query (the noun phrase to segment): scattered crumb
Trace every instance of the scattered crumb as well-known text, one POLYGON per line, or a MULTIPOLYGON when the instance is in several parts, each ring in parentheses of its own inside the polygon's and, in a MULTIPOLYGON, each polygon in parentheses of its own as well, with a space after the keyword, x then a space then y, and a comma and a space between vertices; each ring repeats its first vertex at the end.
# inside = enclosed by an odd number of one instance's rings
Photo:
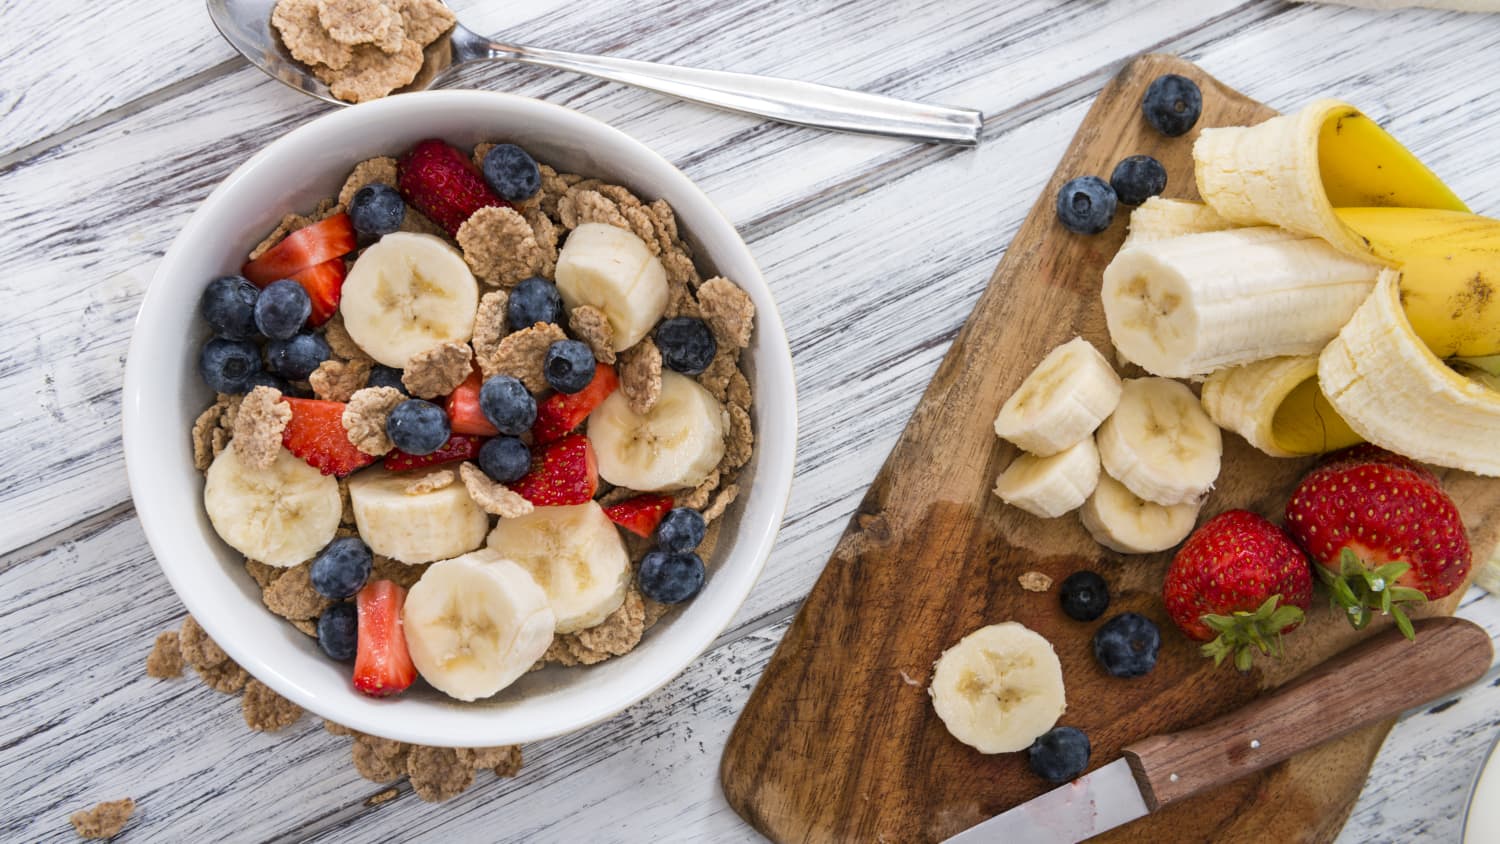
POLYGON ((705 522, 712 522, 723 514, 727 507, 735 501, 739 492, 738 484, 729 484, 719 490, 712 503, 702 514, 705 522))
POLYGON ((167 679, 181 676, 184 662, 178 642, 179 636, 178 632, 169 630, 158 633, 153 648, 146 661, 146 672, 148 676, 158 679, 167 679))
POLYGON ((449 394, 467 378, 472 369, 472 354, 469 346, 465 343, 451 341, 438 344, 412 356, 402 374, 402 383, 412 395, 419 398, 430 399, 449 394))
POLYGON ((712 494, 718 487, 721 481, 722 473, 716 469, 695 489, 691 493, 675 497, 675 506, 698 510, 703 510, 707 505, 712 494))
POLYGON ((474 770, 491 768, 500 776, 513 776, 520 769, 522 762, 521 747, 514 745, 483 748, 456 748, 460 763, 474 770), (503 769, 509 773, 502 773, 503 769))
POLYGON ((492 768, 495 776, 505 778, 512 778, 518 775, 524 765, 523 752, 521 746, 509 746, 509 752, 506 757, 492 768))
POLYGON ((732 282, 721 277, 716 277, 703 283, 698 289, 698 303, 704 320, 713 332, 719 345, 740 348, 748 346, 753 326, 755 307, 748 294, 732 282))
POLYGON ((406 773, 407 756, 412 746, 403 743, 368 735, 356 734, 352 749, 352 756, 354 765, 358 773, 366 779, 379 783, 386 783, 394 781, 406 773))
POLYGON ((407 757, 407 771, 413 789, 419 798, 427 802, 440 802, 459 795, 473 783, 474 769, 460 762, 457 749, 441 747, 413 746, 407 757))
POLYGON ((242 704, 242 711, 245 722, 253 730, 267 732, 277 731, 293 724, 301 715, 303 711, 300 707, 282 697, 258 680, 252 679, 246 684, 242 704))
POLYGON ((616 352, 613 347, 613 332, 611 326, 603 312, 591 305, 582 305, 573 309, 569 315, 569 326, 575 336, 587 344, 598 362, 612 365, 616 360, 616 352))
POLYGON ((290 568, 262 593, 264 605, 275 614, 289 620, 316 618, 334 602, 313 590, 310 578, 311 563, 306 562, 290 568))
POLYGON ((479 364, 486 379, 498 374, 510 375, 519 379, 533 394, 539 394, 548 388, 544 373, 545 354, 552 343, 567 339, 561 328, 551 323, 538 323, 529 328, 514 332, 503 338, 490 356, 479 358, 479 364))
POLYGON ((296 60, 311 66, 321 65, 333 69, 343 68, 350 63, 352 51, 349 46, 334 39, 324 27, 319 17, 318 0, 278 0, 272 12, 271 21, 289 51, 296 60))
POLYGON ((403 490, 407 495, 421 495, 445 488, 456 481, 454 470, 448 469, 440 469, 427 474, 420 478, 409 482, 403 490))
POLYGON ((135 810, 135 801, 129 797, 119 800, 100 803, 89 809, 77 811, 70 815, 69 819, 79 837, 93 839, 108 839, 118 834, 126 824, 135 810))
POLYGON ((504 485, 491 480, 478 466, 471 462, 464 462, 458 469, 470 496, 485 512, 505 518, 513 518, 528 514, 534 509, 533 503, 504 485))
POLYGON ((745 464, 751 456, 753 447, 753 430, 749 414, 742 408, 735 405, 727 406, 730 423, 726 436, 726 447, 723 466, 734 470, 745 464))
POLYGON ((316 398, 327 401, 347 402, 354 392, 365 386, 374 365, 369 359, 342 360, 331 358, 322 362, 309 377, 309 383, 316 398))
POLYGON ((248 673, 230 659, 227 655, 203 630, 193 617, 189 615, 184 620, 179 633, 179 647, 182 657, 198 673, 204 684, 221 693, 232 694, 241 690, 249 678, 248 673))
POLYGON ((407 397, 394 387, 365 387, 352 394, 342 416, 342 423, 352 444, 363 453, 375 456, 385 455, 394 447, 386 433, 386 420, 391 411, 407 397))
POLYGON ((898 672, 903 682, 907 685, 915 687, 922 688, 924 684, 920 681, 910 676, 903 670, 899 670, 898 672))
POLYGON ((388 788, 377 793, 364 801, 364 805, 368 807, 372 807, 389 801, 396 798, 400 792, 395 788, 388 788))
POLYGON ((542 270, 546 253, 535 237, 535 231, 522 214, 508 207, 492 206, 477 210, 459 228, 456 238, 463 251, 465 261, 479 279, 488 284, 508 289, 542 270))
POLYGON ((508 293, 503 290, 494 290, 484 294, 479 301, 470 340, 476 360, 493 359, 497 352, 500 341, 507 333, 507 319, 508 293))
MULTIPOLYGON (((349 206, 356 192, 369 184, 383 184, 394 188, 397 183, 397 160, 391 157, 381 156, 366 160, 357 164, 346 180, 338 195, 339 205, 349 206)), ((333 351, 343 357, 350 357, 334 346, 333 351)), ((331 348, 334 344, 332 338, 328 338, 331 348)), ((335 317, 339 323, 342 330, 341 318, 335 317)))
POLYGON ((1039 571, 1028 571, 1018 577, 1019 584, 1024 590, 1034 592, 1045 592, 1049 590, 1053 582, 1051 577, 1039 571))
POLYGON ((235 418, 231 444, 242 463, 251 468, 268 469, 275 461, 282 447, 282 433, 291 419, 292 409, 282 398, 280 391, 269 386, 257 386, 246 395, 235 418))
POLYGON ((662 385, 662 359, 659 349, 651 338, 646 337, 635 345, 621 353, 618 371, 621 392, 627 397, 631 410, 640 415, 648 414, 659 399, 662 385))

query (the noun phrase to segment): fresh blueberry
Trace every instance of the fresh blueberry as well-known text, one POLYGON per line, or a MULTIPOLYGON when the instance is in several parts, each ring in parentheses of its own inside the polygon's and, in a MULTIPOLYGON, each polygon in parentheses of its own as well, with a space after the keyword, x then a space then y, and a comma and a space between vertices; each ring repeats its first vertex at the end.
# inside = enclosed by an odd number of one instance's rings
POLYGON ((371 237, 377 237, 397 231, 404 220, 406 205, 398 190, 385 184, 373 183, 360 188, 351 199, 348 211, 351 223, 357 233, 371 237))
POLYGON ((1099 628, 1093 638, 1093 649, 1096 659, 1107 673, 1122 678, 1138 677, 1150 672, 1155 666, 1161 642, 1159 629, 1154 623, 1139 614, 1127 612, 1113 617, 1099 628))
POLYGON ((1029 749, 1028 758, 1032 771, 1053 784, 1058 784, 1074 780, 1087 768, 1091 752, 1090 742, 1086 734, 1076 727, 1055 727, 1036 739, 1029 749))
POLYGON ((258 288, 242 276, 232 275, 218 278, 209 283, 200 300, 200 313, 218 336, 233 340, 249 339, 255 335, 254 310, 259 293, 258 288))
POLYGON ((702 559, 695 553, 670 553, 660 550, 649 551, 642 559, 637 574, 639 590, 646 597, 661 604, 676 604, 690 599, 700 591, 705 579, 705 569, 702 559))
POLYGON ((233 340, 217 337, 208 341, 201 350, 199 360, 199 371, 204 381, 215 391, 230 394, 242 393, 248 391, 250 380, 261 371, 261 353, 254 343, 244 340, 233 340))
POLYGON ((516 436, 530 430, 536 419, 537 408, 535 399, 520 381, 512 376, 497 375, 487 379, 481 387, 479 399, 480 409, 488 421, 502 434, 516 436))
POLYGON ((403 374, 402 370, 376 363, 372 368, 366 386, 371 387, 391 387, 406 395, 410 395, 402 380, 403 374))
POLYGON ((1152 196, 1161 194, 1167 183, 1167 173, 1163 165, 1156 159, 1147 155, 1132 155, 1117 163, 1109 181, 1120 202, 1130 205, 1139 205, 1152 196))
POLYGON ((657 543, 660 548, 670 553, 684 553, 692 551, 702 542, 706 528, 706 522, 697 510, 679 507, 671 510, 664 516, 657 529, 657 543))
POLYGON ((680 317, 666 320, 659 324, 655 331, 654 338, 662 356, 663 362, 668 368, 689 375, 695 375, 704 371, 712 361, 717 351, 717 344, 711 331, 701 319, 686 317, 680 317))
POLYGON ((329 607, 317 620, 317 635, 319 647, 331 658, 340 661, 347 661, 353 659, 357 653, 358 628, 356 607, 353 603, 343 602, 329 607))
POLYGON ((539 277, 532 277, 520 282, 510 294, 507 306, 507 321, 510 329, 516 331, 531 327, 537 323, 556 323, 561 319, 562 307, 560 295, 555 285, 539 277))
POLYGON ((274 372, 291 381, 305 380, 323 362, 331 356, 330 347, 321 334, 304 331, 294 334, 290 339, 269 341, 266 348, 267 358, 271 368, 274 372))
POLYGON ((1164 135, 1174 137, 1187 133, 1196 123, 1201 113, 1202 97, 1200 89, 1191 79, 1175 74, 1166 74, 1155 79, 1148 88, 1142 102, 1142 111, 1147 122, 1164 135))
POLYGON ((562 340, 551 343, 545 357, 543 370, 547 383, 558 392, 571 394, 579 392, 588 386, 595 374, 596 362, 593 353, 587 344, 574 340, 562 340))
POLYGON ((319 594, 327 598, 338 600, 351 597, 363 587, 372 572, 372 553, 368 546, 356 536, 334 539, 312 561, 309 572, 312 587, 319 594))
POLYGON ((261 370, 251 377, 248 381, 246 387, 247 392, 259 386, 265 386, 275 389, 285 395, 291 394, 291 389, 285 380, 271 373, 261 370))
POLYGON ((512 202, 518 202, 533 197, 541 188, 541 175, 538 165, 534 159, 521 148, 512 144, 498 144, 486 153, 482 163, 483 176, 490 188, 503 199, 512 202))
POLYGON ((1097 234, 1108 228, 1114 217, 1117 205, 1117 199, 1114 189, 1107 183, 1095 176, 1086 176, 1073 179, 1064 184, 1057 195, 1056 212, 1061 223, 1070 230, 1082 234, 1097 234))
POLYGON ((1097 573, 1085 570, 1073 573, 1063 580, 1060 587, 1060 601, 1064 613, 1074 620, 1083 621, 1091 621, 1100 617, 1109 606, 1110 600, 1106 581, 1097 573))
POLYGON ((500 483, 507 483, 518 480, 530 470, 531 462, 531 454, 527 445, 521 440, 512 436, 498 436, 490 439, 482 446, 478 456, 478 462, 481 469, 493 480, 500 483))
POLYGON ((255 304, 255 324, 258 332, 268 338, 284 340, 290 338, 302 328, 311 314, 312 306, 305 288, 295 280, 283 279, 272 283, 262 290, 255 304))
POLYGON ((418 399, 408 399, 397 405, 388 416, 386 424, 386 433, 397 449, 412 455, 426 455, 438 450, 447 442, 451 435, 449 418, 442 408, 430 402, 418 399))

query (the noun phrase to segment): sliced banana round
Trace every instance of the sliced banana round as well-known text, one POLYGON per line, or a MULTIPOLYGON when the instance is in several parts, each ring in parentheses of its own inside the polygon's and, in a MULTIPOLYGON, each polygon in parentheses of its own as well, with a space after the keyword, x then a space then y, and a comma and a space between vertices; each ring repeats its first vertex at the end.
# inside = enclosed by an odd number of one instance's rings
POLYGON ((1060 663, 1049 641, 1017 622, 1007 622, 976 629, 942 654, 937 661, 929 690, 936 711, 953 737, 983 753, 1015 752, 1028 748, 1041 735, 1053 727, 1066 709, 1064 684, 1060 663))
POLYGON ((246 556, 272 566, 291 567, 309 559, 334 538, 339 525, 342 508, 337 481, 281 448, 269 469, 252 468, 241 461, 233 448, 224 448, 207 470, 203 505, 216 532, 228 544, 246 556))
POLYGON ((557 633, 568 633, 597 625, 622 605, 630 579, 629 557, 618 530, 595 501, 578 505, 538 507, 522 517, 501 518, 487 540, 488 547, 519 565, 539 584, 556 618, 557 633))
POLYGON ((360 536, 373 552, 407 564, 425 563, 458 556, 482 546, 489 527, 488 515, 471 499, 464 484, 456 483, 413 495, 406 490, 422 473, 392 473, 376 466, 353 475, 348 483, 351 504, 360 536))
POLYGON ((599 475, 611 484, 641 491, 658 491, 699 486, 718 465, 724 454, 728 415, 722 404, 699 383, 676 372, 663 371, 660 395, 652 410, 643 416, 632 410, 623 391, 614 391, 589 417, 587 432, 597 457, 599 475))
POLYGON ((651 330, 664 314, 669 294, 664 266, 638 236, 626 229, 599 223, 587 223, 577 227, 568 236, 557 260, 556 283, 565 305, 570 311, 581 305, 590 305, 602 311, 611 326, 615 351, 622 351, 633 346, 651 330))
POLYGON ((1048 456, 1070 448, 1089 436, 1114 409, 1120 394, 1120 380, 1113 368, 1092 344, 1079 336, 1049 352, 1003 405, 994 422, 997 435, 1038 456, 1048 456))
POLYGON ((1079 512, 1081 522, 1094 540, 1105 547, 1124 554, 1142 554, 1163 551, 1181 543, 1193 531, 1200 508, 1198 502, 1166 506, 1141 499, 1116 480, 1106 474, 1100 477, 1097 487, 1079 512))
POLYGON ((1198 503, 1208 492, 1219 475, 1222 452, 1222 435, 1189 388, 1178 382, 1163 378, 1125 379, 1118 407, 1099 429, 1097 443, 1103 469, 1142 499, 1164 505, 1198 503))
POLYGON ((342 287, 340 305, 345 328, 356 344, 380 364, 403 369, 412 356, 445 342, 467 342, 471 335, 478 299, 478 284, 459 252, 436 236, 398 231, 387 235, 363 251, 352 267, 342 287))
POLYGON ((408 592, 402 612, 402 625, 412 661, 420 675, 433 687, 457 700, 472 701, 496 694, 529 670, 544 655, 554 636, 555 619, 542 590, 525 570, 493 550, 484 549, 432 564, 408 592))
POLYGON ((1024 453, 1017 457, 998 478, 993 492, 1005 502, 1042 518, 1053 518, 1076 509, 1085 502, 1099 481, 1100 460, 1093 436, 1087 436, 1072 447, 1053 455, 1042 457, 1024 453))

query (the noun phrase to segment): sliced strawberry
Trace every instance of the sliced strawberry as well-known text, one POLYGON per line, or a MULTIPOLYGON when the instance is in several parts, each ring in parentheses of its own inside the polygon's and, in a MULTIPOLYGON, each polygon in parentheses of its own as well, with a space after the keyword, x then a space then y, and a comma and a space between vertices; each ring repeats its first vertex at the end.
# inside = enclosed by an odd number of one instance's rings
POLYGON ((598 483, 596 460, 589 439, 580 433, 533 450, 532 466, 527 475, 510 485, 512 489, 537 506, 559 506, 581 504, 591 500, 597 491, 598 483))
POLYGON ((358 620, 357 649, 352 684, 363 694, 379 697, 400 693, 411 685, 417 673, 408 651, 401 616, 406 590, 390 580, 373 580, 362 588, 355 598, 358 620))
POLYGON ((496 436, 499 432, 488 420, 480 408, 479 396, 483 378, 477 367, 448 397, 445 408, 450 420, 450 430, 456 434, 470 434, 480 436, 496 436))
POLYGON ((510 206, 490 189, 468 155, 439 139, 429 139, 420 142, 398 161, 397 187, 407 201, 453 236, 474 211, 487 206, 510 206))
POLYGON ((346 403, 301 398, 285 397, 284 401, 292 407, 292 417, 283 433, 283 445, 291 452, 322 472, 342 477, 373 462, 375 458, 360 451, 349 441, 341 420, 346 403))
POLYGON ((612 366, 601 363, 596 365, 595 378, 582 390, 575 394, 555 393, 538 405, 537 418, 532 429, 534 440, 538 445, 556 441, 575 430, 619 385, 618 378, 612 366))
POLYGON ((384 468, 391 471, 402 471, 433 466, 456 461, 474 459, 478 454, 486 438, 471 435, 453 434, 447 442, 436 451, 425 455, 412 455, 396 449, 387 454, 383 462, 384 468))
POLYGON ((651 494, 644 494, 620 502, 604 509, 605 514, 615 523, 644 538, 651 537, 664 516, 672 509, 674 501, 671 496, 651 494))
POLYGON ((299 282, 307 292, 312 304, 312 309, 309 321, 314 326, 324 324, 337 310, 341 295, 341 288, 346 276, 346 266, 343 258, 335 258, 293 274, 289 277, 299 282))
POLYGON ((343 256, 354 250, 356 246, 355 233, 348 214, 341 212, 326 219, 295 231, 256 259, 248 262, 242 268, 242 275, 257 285, 263 287, 276 280, 293 277, 298 272, 343 256))

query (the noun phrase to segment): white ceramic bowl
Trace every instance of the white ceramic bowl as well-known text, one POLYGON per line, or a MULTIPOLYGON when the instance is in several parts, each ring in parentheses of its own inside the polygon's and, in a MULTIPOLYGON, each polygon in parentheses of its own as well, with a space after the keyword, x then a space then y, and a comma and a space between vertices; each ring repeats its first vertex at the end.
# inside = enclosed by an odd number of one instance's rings
POLYGON ((402 95, 329 113, 273 142, 233 172, 197 209, 165 255, 144 298, 129 350, 124 389, 124 444, 132 493, 143 527, 164 573, 190 612, 233 659, 274 690, 316 714, 366 733, 430 746, 486 746, 529 742, 573 731, 612 716, 670 681, 712 644, 748 595, 771 549, 789 495, 795 443, 795 395, 789 346, 771 294, 743 240, 707 197, 681 172, 642 144, 610 126, 562 107, 506 94, 475 91, 438 91, 402 95), (266 609, 239 556, 216 537, 202 507, 202 478, 192 465, 190 424, 214 397, 196 373, 197 352, 208 331, 195 312, 202 288, 211 278, 237 270, 249 249, 287 212, 308 210, 321 198, 334 195, 354 164, 372 156, 396 154, 427 137, 440 137, 461 146, 497 139, 513 141, 562 171, 597 176, 626 186, 645 199, 666 198, 705 270, 724 275, 746 289, 758 308, 754 338, 745 358, 755 397, 756 450, 740 484, 747 490, 731 509, 703 593, 665 618, 630 654, 593 667, 534 671, 489 701, 464 705, 424 688, 381 701, 360 695, 351 686, 349 665, 327 659, 312 640, 266 609))

